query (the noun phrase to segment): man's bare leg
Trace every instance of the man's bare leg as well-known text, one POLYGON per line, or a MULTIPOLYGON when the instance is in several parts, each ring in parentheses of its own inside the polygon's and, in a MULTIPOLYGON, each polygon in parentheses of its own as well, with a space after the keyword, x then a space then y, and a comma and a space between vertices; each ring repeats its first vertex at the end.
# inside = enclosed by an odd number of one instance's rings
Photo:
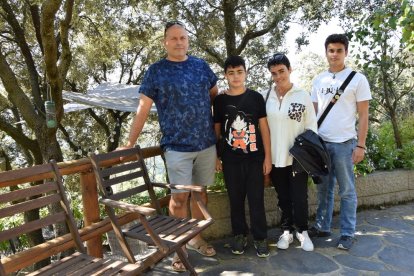
MULTIPOLYGON (((196 201, 194 196, 191 196, 190 202, 190 206, 192 218, 199 219, 204 219, 204 216, 199 207, 196 201)), ((205 206, 207 206, 208 200, 207 191, 202 191, 204 192, 197 192, 200 196, 201 200, 205 206)), ((189 243, 189 244, 193 245, 202 240, 203 240, 202 236, 199 234, 193 238, 189 243)), ((207 247, 205 251, 207 255, 214 255, 216 251, 211 247, 207 247)), ((194 193, 196 192, 191 192, 194 193)))
MULTIPOLYGON (((182 193, 173 193, 171 194, 171 198, 169 204, 169 211, 171 215, 177 217, 181 218, 185 218, 189 217, 187 205, 188 205, 189 192, 186 192, 182 193)), ((177 268, 185 268, 184 264, 181 262, 174 262, 173 260, 173 265, 177 268)), ((184 252, 186 252, 186 249, 184 245, 183 248, 184 252)))

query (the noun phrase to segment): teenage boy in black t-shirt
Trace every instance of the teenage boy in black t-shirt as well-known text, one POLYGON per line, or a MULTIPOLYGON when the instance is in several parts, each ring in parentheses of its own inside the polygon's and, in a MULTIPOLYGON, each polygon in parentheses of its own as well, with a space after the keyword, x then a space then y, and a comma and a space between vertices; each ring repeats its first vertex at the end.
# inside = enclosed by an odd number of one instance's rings
POLYGON ((250 214, 250 226, 258 257, 265 257, 269 256, 267 241, 267 228, 264 204, 264 175, 269 174, 271 169, 270 134, 266 116, 265 102, 261 94, 245 87, 246 71, 245 61, 240 56, 232 56, 226 59, 224 66, 225 77, 230 88, 223 94, 216 96, 214 103, 214 118, 216 137, 221 140, 222 148, 220 152, 221 161, 217 160, 216 170, 223 170, 224 178, 229 197, 231 212, 231 221, 234 238, 232 246, 232 254, 243 254, 247 243, 248 226, 246 222, 244 205, 247 194, 250 214))

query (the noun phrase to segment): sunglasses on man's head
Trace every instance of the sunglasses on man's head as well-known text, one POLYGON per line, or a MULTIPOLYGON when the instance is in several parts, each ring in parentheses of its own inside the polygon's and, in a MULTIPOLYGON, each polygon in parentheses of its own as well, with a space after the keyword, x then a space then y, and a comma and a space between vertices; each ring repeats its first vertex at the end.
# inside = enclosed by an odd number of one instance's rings
POLYGON ((281 53, 277 53, 275 54, 271 57, 269 61, 271 62, 276 61, 281 61, 283 58, 284 60, 285 54, 281 53))
POLYGON ((177 25, 181 26, 185 28, 185 26, 182 22, 178 21, 174 20, 176 21, 169 21, 166 23, 164 32, 165 34, 167 30, 171 27, 175 25, 177 25))

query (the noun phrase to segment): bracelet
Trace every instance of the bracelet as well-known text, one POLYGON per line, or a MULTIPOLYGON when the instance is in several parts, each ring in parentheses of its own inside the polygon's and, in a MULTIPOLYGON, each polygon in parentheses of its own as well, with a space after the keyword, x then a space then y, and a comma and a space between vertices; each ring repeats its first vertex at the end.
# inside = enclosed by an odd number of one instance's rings
POLYGON ((363 149, 366 151, 366 147, 358 145, 356 147, 363 149))

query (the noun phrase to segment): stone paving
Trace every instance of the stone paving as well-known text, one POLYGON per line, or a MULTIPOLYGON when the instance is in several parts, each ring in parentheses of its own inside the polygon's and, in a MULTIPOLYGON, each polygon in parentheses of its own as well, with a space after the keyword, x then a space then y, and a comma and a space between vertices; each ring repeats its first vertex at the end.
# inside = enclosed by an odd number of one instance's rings
MULTIPOLYGON (((204 257, 190 250, 190 261, 195 267, 199 275, 213 276, 218 275, 288 275, 365 275, 398 276, 414 275, 414 202, 405 204, 377 209, 358 211, 356 241, 350 251, 337 249, 335 245, 339 237, 338 228, 338 216, 334 217, 333 235, 328 238, 314 238, 315 251, 311 252, 306 252, 299 248, 299 243, 296 239, 287 250, 276 249, 276 242, 281 232, 277 229, 269 229, 269 241, 271 252, 269 258, 258 258, 251 242, 243 255, 232 255, 229 246, 230 238, 212 241, 218 254, 213 257, 204 257)), ((180 273, 173 272, 170 268, 171 257, 157 265, 145 275, 188 275, 188 272, 180 273)))

